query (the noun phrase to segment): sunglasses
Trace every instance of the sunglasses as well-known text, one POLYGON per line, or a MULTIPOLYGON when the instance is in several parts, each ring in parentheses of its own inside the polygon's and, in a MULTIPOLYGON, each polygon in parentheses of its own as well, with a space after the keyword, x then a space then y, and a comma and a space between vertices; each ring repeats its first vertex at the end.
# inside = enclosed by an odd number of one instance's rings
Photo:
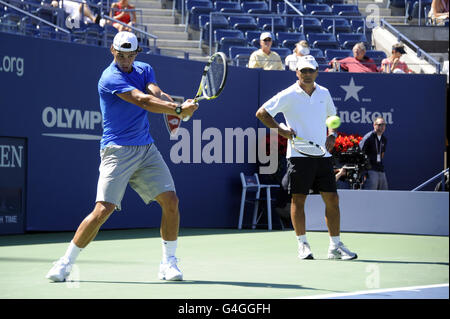
POLYGON ((269 38, 262 40, 265 42, 270 42, 273 40, 269 38))
POLYGON ((316 70, 315 69, 307 68, 303 68, 305 69, 301 69, 300 72, 303 74, 311 74, 316 72, 316 70))

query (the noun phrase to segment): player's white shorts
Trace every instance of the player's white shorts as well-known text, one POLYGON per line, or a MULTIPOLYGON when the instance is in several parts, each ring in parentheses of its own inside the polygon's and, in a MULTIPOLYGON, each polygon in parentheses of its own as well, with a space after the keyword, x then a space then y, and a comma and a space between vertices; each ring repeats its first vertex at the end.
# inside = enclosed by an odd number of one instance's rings
POLYGON ((123 197, 128 183, 136 191, 147 205, 163 192, 171 191, 175 191, 174 182, 168 167, 154 143, 150 145, 136 146, 122 146, 114 145, 108 146, 100 151, 101 161, 99 169, 100 173, 98 182, 96 202, 102 201, 111 203, 116 205, 116 210, 121 210, 121 201, 123 197))

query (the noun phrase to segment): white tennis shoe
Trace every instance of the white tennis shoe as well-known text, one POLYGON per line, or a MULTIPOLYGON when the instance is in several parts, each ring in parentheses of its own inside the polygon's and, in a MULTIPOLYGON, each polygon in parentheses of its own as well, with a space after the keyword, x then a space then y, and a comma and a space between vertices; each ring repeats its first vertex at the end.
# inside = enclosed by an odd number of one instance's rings
POLYGON ((346 247, 344 245, 341 241, 337 246, 331 245, 329 246, 328 255, 328 259, 335 259, 350 260, 355 259, 357 258, 357 254, 353 252, 352 252, 346 247))
POLYGON ((177 265, 177 258, 173 257, 172 257, 166 262, 161 262, 158 276, 160 280, 175 281, 179 281, 183 280, 183 275, 181 271, 179 269, 177 265))
POLYGON ((309 245, 308 243, 300 242, 298 248, 298 257, 301 259, 314 259, 314 258, 309 245))
POLYGON ((69 262, 69 259, 62 257, 57 261, 53 263, 54 265, 47 274, 46 278, 54 282, 64 282, 67 278, 69 275, 73 265, 69 262))

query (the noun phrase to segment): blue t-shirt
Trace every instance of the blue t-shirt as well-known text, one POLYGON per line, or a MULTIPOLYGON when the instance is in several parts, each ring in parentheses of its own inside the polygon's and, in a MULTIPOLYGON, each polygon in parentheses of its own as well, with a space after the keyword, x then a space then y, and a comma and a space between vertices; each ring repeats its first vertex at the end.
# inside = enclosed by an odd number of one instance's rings
POLYGON ((114 61, 104 70, 98 84, 98 90, 100 98, 100 106, 103 118, 103 135, 100 144, 101 150, 109 145, 120 145, 124 146, 133 145, 145 145, 153 143, 154 141, 150 134, 149 127, 148 112, 142 108, 134 104, 127 102, 116 95, 137 89, 145 93, 147 84, 150 83, 156 83, 155 75, 151 66, 146 63, 135 61, 131 73, 125 73, 120 70, 114 61))

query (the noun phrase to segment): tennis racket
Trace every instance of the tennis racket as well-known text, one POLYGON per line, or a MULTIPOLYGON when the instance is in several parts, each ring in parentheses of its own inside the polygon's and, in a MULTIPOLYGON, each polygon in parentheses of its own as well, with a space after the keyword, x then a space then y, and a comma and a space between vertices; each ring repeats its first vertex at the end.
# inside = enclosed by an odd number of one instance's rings
MULTIPOLYGON (((220 94, 224 88, 227 76, 227 62, 225 54, 221 52, 217 52, 211 56, 203 71, 202 77, 200 83, 199 88, 196 95, 194 99, 195 103, 199 101, 204 99, 209 100, 217 98, 220 94)), ((188 121, 190 117, 188 116, 183 118, 183 121, 188 121)))
MULTIPOLYGON (((323 157, 326 153, 326 151, 324 147, 313 142, 302 138, 297 136, 296 137, 295 133, 292 139, 290 139, 291 145, 296 151, 304 155, 311 157, 323 157)), ((289 130, 289 129, 283 122, 279 125, 284 129, 289 130)))

